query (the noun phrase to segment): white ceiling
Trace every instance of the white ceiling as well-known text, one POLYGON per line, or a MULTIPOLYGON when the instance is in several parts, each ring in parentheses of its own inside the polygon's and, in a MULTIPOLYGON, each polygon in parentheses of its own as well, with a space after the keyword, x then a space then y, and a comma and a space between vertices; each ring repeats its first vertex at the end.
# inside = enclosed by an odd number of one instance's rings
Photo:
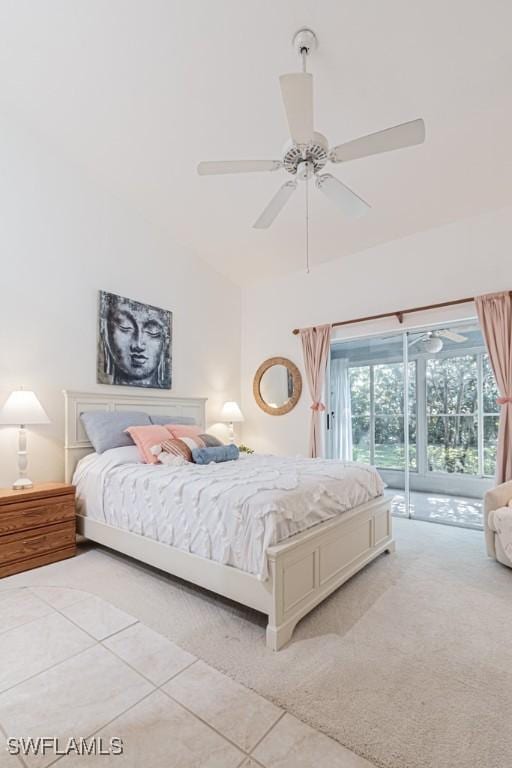
POLYGON ((304 199, 297 193, 269 231, 255 231, 251 225, 286 176, 285 172, 199 178, 194 167, 200 159, 279 158, 288 131, 278 85, 278 75, 300 68, 290 40, 296 28, 308 24, 317 32, 320 46, 309 66, 314 75, 316 129, 327 135, 332 145, 421 115, 427 123, 426 145, 329 168, 374 206, 364 220, 345 220, 325 197, 311 190, 311 260, 314 264, 512 202, 511 141, 512 4, 507 0, 189 0, 0 0, 0 99, 118 195, 170 232, 170 240, 187 244, 220 271, 243 284, 261 277, 304 268, 304 199))

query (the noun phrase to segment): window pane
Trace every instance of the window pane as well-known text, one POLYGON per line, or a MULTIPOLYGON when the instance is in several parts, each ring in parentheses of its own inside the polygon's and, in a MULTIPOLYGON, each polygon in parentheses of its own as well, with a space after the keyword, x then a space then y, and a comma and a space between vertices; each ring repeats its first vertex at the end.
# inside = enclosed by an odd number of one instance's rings
POLYGON ((426 367, 427 402, 427 414, 431 416, 438 414, 468 414, 475 413, 477 409, 477 362, 475 354, 464 356, 441 358, 431 358, 427 360, 426 367))
POLYGON ((375 410, 376 414, 387 415, 391 415, 395 414, 399 415, 403 413, 403 363, 397 363, 395 364, 378 364, 374 366, 374 394, 375 410))
POLYGON ((350 382, 351 406, 352 417, 357 417, 363 415, 369 415, 370 411, 370 366, 358 366, 349 368, 350 382))
MULTIPOLYGON (((404 457, 405 453, 403 415, 394 416, 376 416, 375 421, 375 464, 378 468, 405 470, 404 457)), ((409 455, 412 469, 416 469, 416 419, 411 419, 409 425, 409 455)))
POLYGON ((365 463, 370 463, 370 421, 369 414, 365 416, 352 416, 352 457, 353 461, 365 463))
POLYGON ((427 418, 428 436, 428 443, 427 448, 428 466, 430 471, 470 474, 478 474, 478 458, 477 419, 472 416, 431 416, 427 418))
POLYGON ((495 474, 496 466, 496 460, 497 442, 499 419, 499 415, 494 415, 490 416, 484 416, 484 474, 491 476, 495 474))
POLYGON ((409 469, 412 471, 417 471, 417 445, 416 422, 416 415, 410 417, 409 422, 409 469))
POLYGON ((494 375, 490 363, 488 354, 487 353, 483 355, 483 395, 484 413, 498 413, 500 409, 499 405, 496 402, 497 397, 499 396, 494 375))
POLYGON ((403 418, 400 414, 395 416, 376 416, 375 421, 375 463, 377 467, 385 468, 404 469, 404 441, 403 418))
POLYGON ((417 380, 417 366, 416 361, 408 363, 409 389, 408 393, 409 403, 409 417, 416 419, 416 402, 417 380))

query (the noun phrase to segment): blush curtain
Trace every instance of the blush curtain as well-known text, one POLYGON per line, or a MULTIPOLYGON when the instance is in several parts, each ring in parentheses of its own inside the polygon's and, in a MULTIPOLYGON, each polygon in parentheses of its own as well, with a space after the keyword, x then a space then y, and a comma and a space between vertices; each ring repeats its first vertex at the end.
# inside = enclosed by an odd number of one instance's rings
POLYGON ((331 325, 323 325, 299 330, 303 351, 307 382, 312 400, 309 448, 309 457, 314 458, 320 455, 321 445, 320 413, 325 411, 325 405, 321 402, 330 341, 331 325))
POLYGON ((504 292, 476 297, 475 302, 479 320, 488 351, 491 364, 495 377, 499 393, 497 403, 501 406, 498 437, 496 468, 497 483, 499 484, 512 479, 512 299, 509 292, 504 292))

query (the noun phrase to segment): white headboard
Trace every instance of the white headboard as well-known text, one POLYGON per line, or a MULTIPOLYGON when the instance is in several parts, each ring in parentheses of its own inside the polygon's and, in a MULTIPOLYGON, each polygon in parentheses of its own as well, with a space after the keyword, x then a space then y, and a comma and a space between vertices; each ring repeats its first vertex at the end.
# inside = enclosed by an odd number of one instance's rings
POLYGON ((204 429, 206 425, 205 411, 207 398, 180 398, 163 395, 125 394, 95 392, 91 393, 64 390, 65 406, 65 480, 70 484, 77 462, 83 457, 93 451, 92 446, 87 437, 80 418, 80 414, 87 411, 143 411, 149 414, 169 414, 169 419, 172 423, 172 417, 185 416, 193 418, 196 424, 204 429))

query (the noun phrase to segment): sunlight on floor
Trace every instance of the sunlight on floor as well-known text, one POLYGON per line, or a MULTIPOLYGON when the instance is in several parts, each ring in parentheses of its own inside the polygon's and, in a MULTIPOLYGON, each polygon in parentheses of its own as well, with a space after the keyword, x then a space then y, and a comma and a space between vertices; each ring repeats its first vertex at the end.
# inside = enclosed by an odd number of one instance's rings
MULTIPOLYGON (((433 493, 411 492, 410 497, 410 514, 417 519, 446 524, 481 529, 483 524, 483 504, 481 500, 472 498, 460 497, 433 493)), ((404 492, 400 490, 388 489, 388 493, 393 496, 392 507, 392 513, 406 518, 407 514, 404 492)))

